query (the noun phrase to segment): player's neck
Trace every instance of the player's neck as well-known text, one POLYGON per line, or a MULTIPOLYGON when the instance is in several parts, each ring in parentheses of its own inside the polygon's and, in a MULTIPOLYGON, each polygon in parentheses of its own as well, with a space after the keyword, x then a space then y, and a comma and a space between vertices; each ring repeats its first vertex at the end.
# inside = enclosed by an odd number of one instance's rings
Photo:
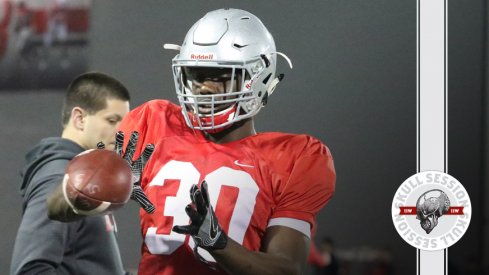
POLYGON ((223 144, 239 140, 256 134, 253 119, 249 119, 241 122, 236 123, 230 127, 218 133, 212 133, 214 134, 206 133, 205 135, 207 139, 215 143, 223 144))

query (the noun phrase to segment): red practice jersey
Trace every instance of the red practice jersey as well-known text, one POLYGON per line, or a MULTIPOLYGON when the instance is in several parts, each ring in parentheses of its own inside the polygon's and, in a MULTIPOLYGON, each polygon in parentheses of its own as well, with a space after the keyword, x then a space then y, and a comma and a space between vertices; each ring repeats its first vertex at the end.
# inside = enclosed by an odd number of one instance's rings
MULTIPOLYGON (((129 113, 124 119, 120 128, 126 135, 125 146, 132 131, 139 131, 139 139, 134 158, 139 156, 146 145, 153 142, 155 150, 144 171, 141 183, 143 189, 149 198, 156 206, 156 211, 152 214, 140 212, 142 234, 144 241, 138 274, 215 274, 223 271, 213 269, 196 259, 193 253, 194 242, 191 237, 170 231, 174 225, 188 225, 190 220, 185 211, 185 206, 191 202, 189 193, 191 186, 207 180, 210 200, 221 226, 228 236, 248 249, 258 251, 263 237, 268 227, 276 225, 287 226, 298 230, 308 236, 315 221, 315 216, 333 195, 335 186, 335 172, 332 157, 327 147, 316 139, 306 135, 298 135, 279 133, 261 133, 236 141, 224 144, 217 144, 206 140, 202 132, 189 128, 185 122, 179 106, 164 100, 155 100, 146 103, 129 113)), ((199 248, 200 254, 209 261, 213 261, 212 257, 205 251, 199 248)))

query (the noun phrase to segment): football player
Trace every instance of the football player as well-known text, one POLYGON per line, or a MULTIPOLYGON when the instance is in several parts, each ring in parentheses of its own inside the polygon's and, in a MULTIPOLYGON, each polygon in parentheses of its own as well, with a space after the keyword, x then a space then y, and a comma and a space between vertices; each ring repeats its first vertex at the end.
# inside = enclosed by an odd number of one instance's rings
POLYGON ((276 74, 277 57, 282 56, 291 64, 286 56, 276 51, 273 37, 259 19, 251 13, 236 9, 221 9, 208 13, 190 28, 181 46, 165 44, 165 48, 178 50, 172 66, 179 106, 163 99, 150 101, 131 111, 121 124, 120 130, 125 133, 138 132, 139 138, 134 157, 138 157, 146 144, 155 144, 155 150, 142 175, 141 186, 157 209, 151 214, 141 211, 141 225, 144 238, 139 274, 213 274, 226 272, 232 274, 300 274, 306 263, 311 230, 314 226, 316 213, 327 203, 334 193, 336 176, 330 150, 318 140, 310 136, 271 132, 256 133, 253 118, 266 103, 283 76, 276 74))

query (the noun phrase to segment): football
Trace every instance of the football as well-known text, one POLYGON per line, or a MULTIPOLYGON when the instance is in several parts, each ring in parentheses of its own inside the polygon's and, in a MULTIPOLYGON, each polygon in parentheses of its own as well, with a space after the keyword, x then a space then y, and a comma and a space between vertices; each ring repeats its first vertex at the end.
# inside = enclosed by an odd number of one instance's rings
POLYGON ((66 202, 73 208, 76 213, 84 215, 95 215, 115 210, 123 206, 129 200, 132 190, 132 175, 130 167, 124 159, 116 153, 112 151, 101 149, 95 149, 82 152, 71 160, 66 167, 63 183, 63 192, 66 202))

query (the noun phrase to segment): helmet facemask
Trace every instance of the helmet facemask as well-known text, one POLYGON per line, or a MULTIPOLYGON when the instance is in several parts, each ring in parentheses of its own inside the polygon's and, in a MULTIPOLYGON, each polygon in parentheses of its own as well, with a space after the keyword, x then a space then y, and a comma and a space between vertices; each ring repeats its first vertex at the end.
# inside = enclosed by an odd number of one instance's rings
MULTIPOLYGON (((253 116, 259 111, 263 104, 261 99, 266 91, 262 91, 256 92, 253 88, 260 85, 255 84, 258 80, 263 78, 262 74, 265 72, 266 64, 262 57, 258 57, 251 61, 243 64, 233 64, 234 62, 228 62, 231 64, 202 64, 205 62, 199 62, 199 66, 174 64, 173 69, 177 90, 177 94, 183 113, 188 125, 192 128, 206 131, 212 133, 221 131, 229 127, 234 123, 253 116)), ((271 81, 272 74, 270 72, 268 77, 265 81, 271 81)))

